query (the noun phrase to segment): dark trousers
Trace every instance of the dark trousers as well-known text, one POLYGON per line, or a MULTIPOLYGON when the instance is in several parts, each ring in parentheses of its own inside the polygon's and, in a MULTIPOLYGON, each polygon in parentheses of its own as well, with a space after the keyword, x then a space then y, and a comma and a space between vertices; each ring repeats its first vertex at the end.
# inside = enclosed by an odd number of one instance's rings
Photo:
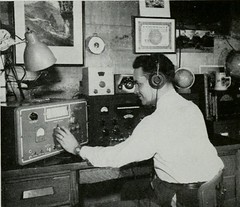
POLYGON ((158 178, 155 178, 151 183, 150 180, 146 180, 139 183, 139 181, 134 181, 131 183, 126 184, 125 189, 126 189, 125 196, 123 193, 122 198, 122 200, 128 200, 137 199, 141 204, 141 200, 146 199, 160 206, 161 207, 171 207, 172 198, 176 193, 177 199, 177 204, 175 204, 179 207, 198 207, 198 189, 202 183, 198 183, 190 185, 182 184, 176 184, 170 183, 163 181, 158 178), (131 192, 131 187, 133 190, 133 192, 131 192))

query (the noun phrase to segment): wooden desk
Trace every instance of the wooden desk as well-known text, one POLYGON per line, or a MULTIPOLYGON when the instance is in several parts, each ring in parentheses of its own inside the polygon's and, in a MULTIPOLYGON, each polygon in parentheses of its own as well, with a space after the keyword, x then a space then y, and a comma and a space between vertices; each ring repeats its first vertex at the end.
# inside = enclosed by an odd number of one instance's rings
MULTIPOLYGON (((56 163, 51 163, 51 161, 37 164, 16 169, 6 170, 2 172, 2 202, 3 206, 8 207, 16 206, 21 207, 30 207, 38 205, 45 206, 76 206, 79 202, 80 193, 79 188, 82 184, 90 184, 122 178, 130 178, 135 176, 148 175, 152 174, 152 166, 151 162, 145 162, 133 164, 120 168, 95 168, 89 165, 85 162, 81 162, 78 160, 74 160, 74 162, 67 163, 67 161, 56 163)), ((240 206, 240 144, 234 145, 215 146, 219 155, 222 159, 225 165, 224 179, 224 183, 227 190, 226 194, 225 207, 231 207, 240 206)))
POLYGON ((4 207, 9 207, 16 206, 20 207, 45 206, 76 206, 79 202, 79 185, 84 184, 94 183, 111 180, 149 174, 152 172, 151 162, 136 163, 122 168, 94 168, 93 166, 89 166, 86 162, 81 162, 77 161, 70 163, 53 164, 54 158, 53 159, 45 162, 46 163, 40 162, 29 167, 20 167, 16 169, 6 170, 2 172, 2 203, 4 207))
POLYGON ((124 178, 134 177, 137 176, 150 175, 153 171, 153 166, 151 161, 147 161, 141 163, 128 165, 128 166, 120 168, 88 168, 79 170, 79 184, 87 184, 100 182, 117 179, 124 178))

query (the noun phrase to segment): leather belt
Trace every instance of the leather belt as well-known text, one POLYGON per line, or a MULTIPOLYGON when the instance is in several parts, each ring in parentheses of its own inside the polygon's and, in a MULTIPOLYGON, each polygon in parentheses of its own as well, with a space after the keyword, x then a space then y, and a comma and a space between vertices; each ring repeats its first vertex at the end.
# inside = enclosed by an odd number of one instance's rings
POLYGON ((201 185, 205 183, 206 182, 202 182, 188 183, 170 183, 166 181, 161 180, 157 177, 156 177, 152 180, 151 185, 154 190, 153 184, 152 182, 156 179, 160 181, 161 182, 168 184, 173 185, 180 187, 183 187, 189 189, 196 189, 200 188, 201 185))
POLYGON ((176 184, 178 185, 182 185, 182 186, 187 188, 188 189, 198 189, 201 185, 205 183, 206 182, 198 182, 196 183, 188 183, 184 184, 186 183, 182 184, 176 184))

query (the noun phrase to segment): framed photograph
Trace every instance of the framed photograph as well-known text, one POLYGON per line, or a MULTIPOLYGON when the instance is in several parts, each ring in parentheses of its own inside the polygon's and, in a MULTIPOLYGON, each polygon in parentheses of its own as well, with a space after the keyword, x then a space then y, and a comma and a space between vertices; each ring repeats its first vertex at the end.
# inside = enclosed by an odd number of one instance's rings
POLYGON ((177 48, 181 49, 182 52, 193 52, 198 53, 196 52, 207 53, 211 53, 213 52, 214 44, 214 38, 215 34, 214 31, 204 30, 190 30, 184 29, 186 30, 180 30, 176 29, 176 48, 179 49, 177 48))
POLYGON ((135 53, 175 53, 176 48, 175 41, 176 36, 175 27, 175 19, 163 18, 159 18, 139 17, 135 17, 134 20, 134 36, 135 34, 134 41, 134 47, 135 53))
POLYGON ((199 68, 199 74, 209 74, 217 72, 223 72, 225 70, 225 66, 223 65, 200 65, 199 68))
MULTIPOLYGON (((15 31, 16 35, 24 39, 24 35, 28 28, 29 29, 35 31, 37 36, 39 40, 49 46, 49 47, 57 59, 56 64, 76 64, 83 65, 83 28, 82 5, 82 1, 48 1, 14 1, 15 23, 15 31)), ((26 44, 17 44, 16 47, 16 64, 24 64, 23 57, 24 51, 26 44)))
POLYGON ((140 16, 144 16, 161 17, 170 17, 170 7, 169 0, 139 0, 139 4, 140 16))

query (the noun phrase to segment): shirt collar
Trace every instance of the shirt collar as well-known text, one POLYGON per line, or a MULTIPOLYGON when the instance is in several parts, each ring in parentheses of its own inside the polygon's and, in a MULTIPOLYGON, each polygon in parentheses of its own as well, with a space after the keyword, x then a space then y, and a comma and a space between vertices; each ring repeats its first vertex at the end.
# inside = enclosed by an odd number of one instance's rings
POLYGON ((162 106, 160 107, 167 106, 169 105, 169 103, 177 102, 176 98, 177 96, 175 95, 178 95, 174 88, 171 89, 161 96, 159 98, 157 102, 157 107, 162 106))

